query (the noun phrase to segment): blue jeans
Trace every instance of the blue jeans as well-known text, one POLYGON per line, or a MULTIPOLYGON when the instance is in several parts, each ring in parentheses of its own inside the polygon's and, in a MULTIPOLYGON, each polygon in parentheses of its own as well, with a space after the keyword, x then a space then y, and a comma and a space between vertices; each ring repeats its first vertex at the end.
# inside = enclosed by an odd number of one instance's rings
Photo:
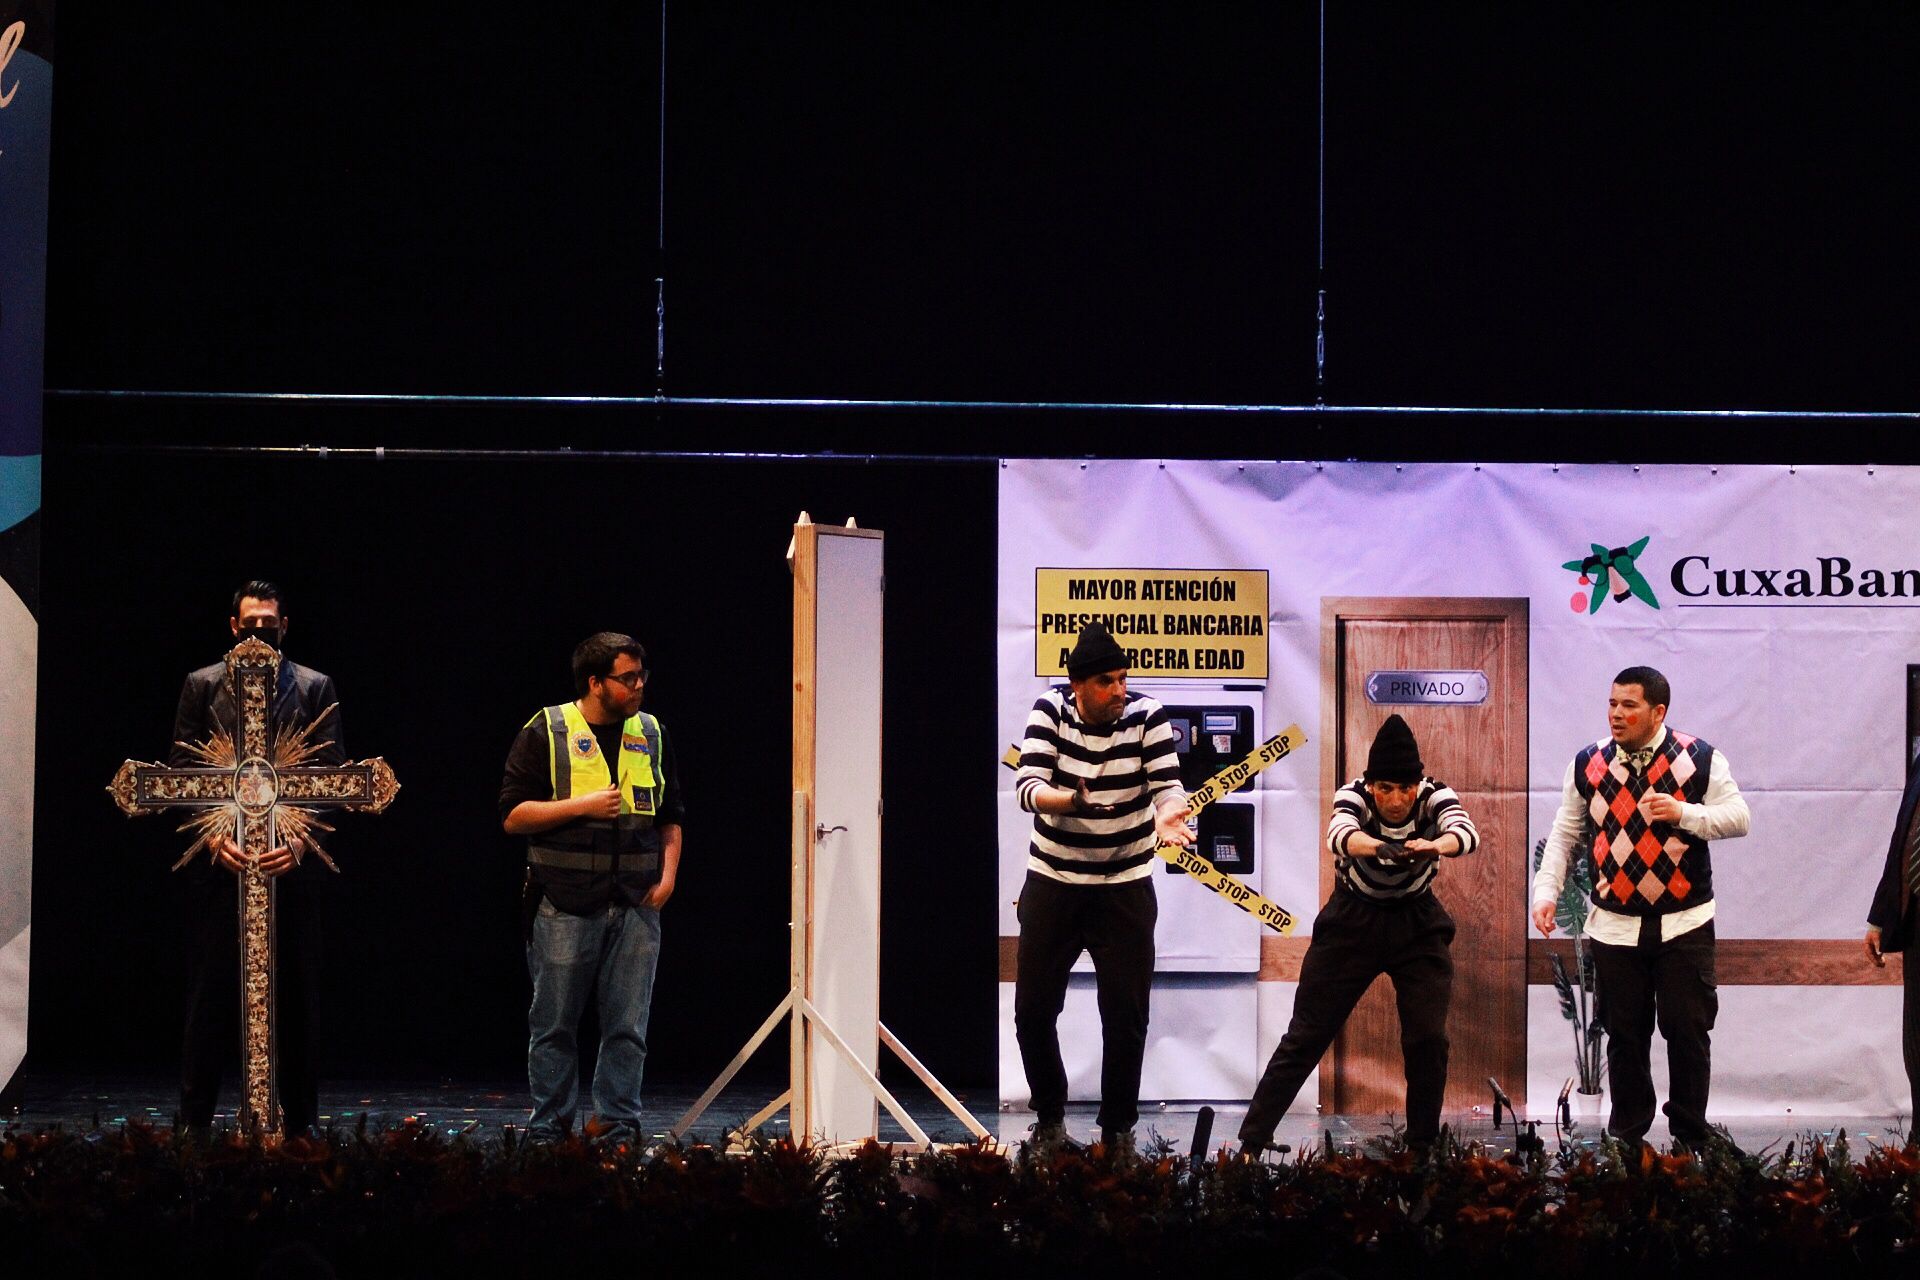
POLYGON ((570 1130, 579 1094, 578 1028, 589 994, 597 988, 601 1040, 592 1089, 594 1115, 616 1130, 638 1131, 648 1018, 660 943, 659 911, 613 904, 589 916, 573 916, 542 900, 525 953, 534 991, 529 1012, 528 1077, 534 1105, 529 1127, 533 1136, 556 1137, 570 1130))

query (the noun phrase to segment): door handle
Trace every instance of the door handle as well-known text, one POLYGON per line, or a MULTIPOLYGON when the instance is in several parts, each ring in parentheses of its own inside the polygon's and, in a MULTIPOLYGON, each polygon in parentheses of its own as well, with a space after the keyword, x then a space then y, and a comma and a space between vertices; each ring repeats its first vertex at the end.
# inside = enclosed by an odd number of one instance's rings
POLYGON ((845 832, 849 829, 844 825, 839 825, 828 827, 820 823, 816 823, 815 831, 816 841, 824 841, 827 835, 837 832, 845 832))

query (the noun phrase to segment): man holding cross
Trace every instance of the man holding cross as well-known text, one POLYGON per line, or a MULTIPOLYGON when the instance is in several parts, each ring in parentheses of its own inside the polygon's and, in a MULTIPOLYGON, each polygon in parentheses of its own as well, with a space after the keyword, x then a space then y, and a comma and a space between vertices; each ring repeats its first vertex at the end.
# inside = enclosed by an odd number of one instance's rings
MULTIPOLYGON (((239 1039, 237 976, 240 968, 235 920, 235 877, 246 868, 244 855, 234 839, 223 835, 208 841, 213 858, 187 867, 188 991, 182 1059, 180 1122, 193 1132, 210 1128, 224 1064, 239 1039)), ((275 1026, 279 1094, 288 1136, 311 1131, 318 1117, 312 1009, 321 966, 313 880, 324 872, 302 862, 310 847, 296 835, 262 855, 259 869, 277 880, 275 933, 278 956, 275 1026)), ((234 732, 237 717, 225 662, 216 662, 187 675, 177 708, 169 765, 179 767, 198 763, 189 748, 218 731, 234 732)), ((305 728, 338 702, 334 682, 326 674, 282 658, 269 716, 275 725, 305 728)), ((288 630, 281 592, 271 581, 251 580, 235 591, 228 625, 235 641, 252 635, 279 649, 288 630)), ((346 761, 338 708, 312 732, 313 764, 340 765, 346 761)))

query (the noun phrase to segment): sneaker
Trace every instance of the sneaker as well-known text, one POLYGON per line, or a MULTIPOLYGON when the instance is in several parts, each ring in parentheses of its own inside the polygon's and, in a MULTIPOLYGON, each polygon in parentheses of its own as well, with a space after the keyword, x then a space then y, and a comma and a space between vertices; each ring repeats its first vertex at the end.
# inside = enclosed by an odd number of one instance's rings
POLYGON ((1102 1143, 1111 1157, 1132 1156, 1136 1152, 1135 1133, 1131 1128, 1123 1129, 1102 1128, 1102 1143))
POLYGON ((617 1152, 624 1148, 631 1153, 642 1149, 641 1135, 637 1127, 628 1123, 613 1123, 590 1137, 590 1145, 603 1152, 617 1152))

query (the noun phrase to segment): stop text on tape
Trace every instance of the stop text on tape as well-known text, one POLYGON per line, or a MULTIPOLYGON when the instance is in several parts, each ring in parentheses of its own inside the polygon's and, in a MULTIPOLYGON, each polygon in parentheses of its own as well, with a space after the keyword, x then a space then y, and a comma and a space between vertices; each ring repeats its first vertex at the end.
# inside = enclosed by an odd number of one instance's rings
MULTIPOLYGON (((1265 898, 1242 880, 1223 871, 1199 853, 1177 845, 1159 845, 1154 851, 1160 858, 1190 875, 1230 904, 1244 910, 1284 936, 1292 933, 1297 922, 1294 914, 1265 898)), ((1285 757, 1307 741, 1299 725, 1294 724, 1267 740, 1242 760, 1228 766, 1188 796, 1187 816, 1191 820, 1207 807, 1285 757)))

